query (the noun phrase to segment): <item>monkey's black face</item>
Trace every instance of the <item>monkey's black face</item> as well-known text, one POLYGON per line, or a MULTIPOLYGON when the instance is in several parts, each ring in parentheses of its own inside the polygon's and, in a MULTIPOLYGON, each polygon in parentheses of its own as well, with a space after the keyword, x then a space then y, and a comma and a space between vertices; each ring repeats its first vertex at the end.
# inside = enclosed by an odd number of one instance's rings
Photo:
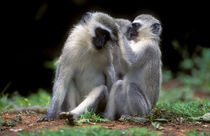
POLYGON ((105 46, 107 42, 107 41, 111 39, 110 34, 108 31, 99 27, 98 26, 95 30, 95 37, 92 38, 92 42, 95 48, 95 49, 99 50, 105 47, 105 46))
POLYGON ((125 35, 127 36, 125 37, 129 40, 134 40, 138 35, 138 29, 141 28, 142 25, 139 23, 133 23, 129 25, 125 35))

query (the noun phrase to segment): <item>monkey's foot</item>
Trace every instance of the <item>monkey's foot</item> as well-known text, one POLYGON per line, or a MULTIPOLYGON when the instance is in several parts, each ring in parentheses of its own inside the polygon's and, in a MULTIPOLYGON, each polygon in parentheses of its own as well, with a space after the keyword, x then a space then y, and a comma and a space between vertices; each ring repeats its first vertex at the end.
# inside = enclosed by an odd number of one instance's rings
POLYGON ((59 118, 62 119, 67 119, 69 125, 74 125, 77 119, 75 118, 74 114, 73 114, 70 112, 62 112, 59 114, 59 118))
POLYGON ((37 122, 52 121, 56 118, 52 117, 48 117, 46 116, 44 117, 43 117, 37 120, 37 122))

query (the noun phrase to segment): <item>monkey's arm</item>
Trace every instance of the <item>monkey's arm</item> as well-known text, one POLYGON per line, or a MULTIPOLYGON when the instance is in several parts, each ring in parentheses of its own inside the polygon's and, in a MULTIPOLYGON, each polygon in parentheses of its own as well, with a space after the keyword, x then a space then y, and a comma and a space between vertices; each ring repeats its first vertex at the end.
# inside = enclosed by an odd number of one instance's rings
POLYGON ((119 37, 120 41, 120 48, 123 60, 125 61, 128 66, 129 67, 135 64, 136 62, 136 56, 135 52, 133 52, 126 39, 124 35, 122 34, 120 34, 120 39, 119 37))
POLYGON ((143 46, 141 47, 136 50, 132 50, 132 49, 128 43, 124 36, 122 36, 122 40, 123 39, 121 44, 120 45, 121 50, 123 58, 126 62, 128 66, 128 67, 141 66, 145 63, 147 62, 145 61, 150 61, 148 60, 152 58, 151 57, 155 55, 154 47, 152 47, 149 45, 144 46, 140 45, 136 45, 139 46, 143 46))
POLYGON ((115 74, 114 66, 111 64, 111 66, 107 67, 106 71, 104 72, 105 74, 105 82, 108 89, 108 91, 110 91, 112 86, 116 79, 115 74))

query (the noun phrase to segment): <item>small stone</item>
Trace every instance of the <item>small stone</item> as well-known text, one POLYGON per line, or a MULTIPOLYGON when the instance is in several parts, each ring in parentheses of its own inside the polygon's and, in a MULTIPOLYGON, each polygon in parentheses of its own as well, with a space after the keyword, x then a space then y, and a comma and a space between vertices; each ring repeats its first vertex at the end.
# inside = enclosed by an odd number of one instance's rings
POLYGON ((30 127, 34 125, 32 124, 27 125, 30 126, 30 127))

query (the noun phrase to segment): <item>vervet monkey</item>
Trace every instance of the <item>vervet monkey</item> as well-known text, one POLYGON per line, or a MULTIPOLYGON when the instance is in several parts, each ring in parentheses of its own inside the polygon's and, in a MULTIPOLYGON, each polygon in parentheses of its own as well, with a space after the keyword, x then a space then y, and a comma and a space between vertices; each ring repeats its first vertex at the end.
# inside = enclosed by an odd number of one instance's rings
POLYGON ((83 18, 80 23, 75 26, 71 32, 65 44, 61 55, 59 61, 59 65, 57 69, 53 89, 53 94, 51 104, 48 110, 47 116, 38 121, 50 121, 56 118, 57 115, 61 112, 61 116, 67 116, 71 117, 76 121, 80 115, 83 114, 86 109, 95 112, 102 109, 104 110, 107 100, 108 94, 115 79, 114 68, 112 62, 112 55, 111 48, 118 43, 118 27, 115 22, 113 18, 108 15, 104 13, 98 12, 88 13, 83 18))
POLYGON ((125 74, 123 80, 118 80, 113 86, 110 93, 105 115, 108 118, 112 120, 118 118, 122 115, 129 115, 131 116, 136 115, 140 115, 142 116, 150 114, 151 110, 155 106, 159 96, 159 92, 161 87, 162 72, 161 71, 161 52, 159 46, 160 36, 162 29, 160 22, 151 15, 143 14, 136 17, 132 23, 128 25, 126 33, 124 34, 121 32, 119 40, 120 44, 120 49, 122 56, 126 63, 128 70, 125 74))

